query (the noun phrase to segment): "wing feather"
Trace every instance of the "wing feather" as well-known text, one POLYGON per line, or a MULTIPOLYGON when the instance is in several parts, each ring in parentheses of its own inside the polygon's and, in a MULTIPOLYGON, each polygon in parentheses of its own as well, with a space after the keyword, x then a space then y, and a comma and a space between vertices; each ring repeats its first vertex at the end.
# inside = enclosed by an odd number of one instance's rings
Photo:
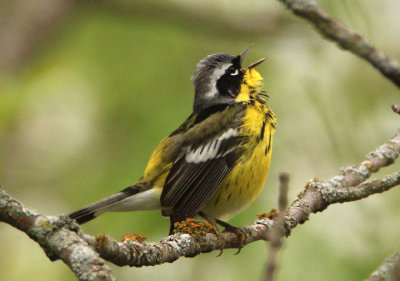
POLYGON ((161 197, 161 203, 163 207, 172 208, 174 216, 181 220, 186 218, 195 216, 209 201, 236 163, 241 154, 240 146, 244 142, 246 138, 238 135, 238 130, 231 128, 213 138, 193 146, 184 147, 183 152, 173 165, 166 180, 161 197))
MULTIPOLYGON (((178 214, 182 214, 186 217, 192 217, 198 213, 204 206, 209 200, 218 188, 227 174, 230 170, 227 165, 221 165, 220 170, 217 172, 210 175, 202 180, 197 188, 194 188, 189 198, 192 198, 192 202, 190 204, 184 203, 177 206, 176 211, 178 214), (202 186, 209 187, 203 189, 202 186)), ((221 159, 219 162, 223 160, 221 159)))

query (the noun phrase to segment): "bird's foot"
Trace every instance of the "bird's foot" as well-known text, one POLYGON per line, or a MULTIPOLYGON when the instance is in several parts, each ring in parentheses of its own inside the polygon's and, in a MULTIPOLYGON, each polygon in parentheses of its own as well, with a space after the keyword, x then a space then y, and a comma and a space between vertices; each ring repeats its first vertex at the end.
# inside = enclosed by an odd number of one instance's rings
POLYGON ((238 250, 235 254, 235 255, 239 254, 241 250, 246 243, 247 239, 247 236, 244 230, 240 227, 235 227, 228 223, 218 219, 215 219, 207 215, 200 211, 199 215, 206 219, 209 223, 213 225, 216 230, 217 240, 218 238, 220 249, 220 253, 218 256, 222 255, 223 251, 223 239, 221 233, 222 232, 218 229, 217 224, 223 226, 221 227, 225 227, 223 232, 231 232, 237 235, 239 240, 239 245, 238 250))
POLYGON ((234 226, 228 223, 217 219, 216 222, 218 224, 224 227, 224 231, 222 232, 231 232, 237 235, 239 242, 238 251, 234 254, 236 255, 240 253, 242 248, 246 245, 247 239, 247 235, 243 228, 234 226))

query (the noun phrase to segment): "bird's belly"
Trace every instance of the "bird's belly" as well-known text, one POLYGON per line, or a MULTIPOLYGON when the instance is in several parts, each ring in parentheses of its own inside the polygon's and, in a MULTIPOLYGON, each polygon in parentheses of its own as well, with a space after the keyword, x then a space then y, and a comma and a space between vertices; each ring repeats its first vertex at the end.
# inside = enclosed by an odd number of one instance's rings
POLYGON ((207 205, 201 210, 207 215, 224 220, 228 219, 255 200, 262 190, 268 175, 270 164, 272 145, 269 145, 269 141, 265 140, 258 143, 254 150, 253 155, 244 161, 240 161, 222 183, 221 186, 213 196, 207 205))

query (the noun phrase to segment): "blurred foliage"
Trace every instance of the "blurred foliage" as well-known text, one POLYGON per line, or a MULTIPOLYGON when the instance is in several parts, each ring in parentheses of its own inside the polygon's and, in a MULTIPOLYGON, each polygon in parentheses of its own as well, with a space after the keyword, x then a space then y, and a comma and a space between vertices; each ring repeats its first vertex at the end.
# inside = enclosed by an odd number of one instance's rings
MULTIPOLYGON (((0 182, 12 195, 45 214, 64 214, 111 194, 135 182, 141 175, 154 146, 179 125, 191 112, 193 93, 189 78, 194 73, 196 63, 208 54, 219 52, 238 54, 251 43, 255 43, 247 59, 247 64, 265 55, 268 61, 258 68, 265 79, 265 87, 279 122, 270 174, 264 192, 250 208, 230 221, 236 225, 250 224, 258 212, 267 211, 276 205, 279 171, 287 171, 291 174, 290 199, 294 198, 308 180, 315 176, 324 179, 337 175, 338 168, 359 163, 368 152, 387 140, 395 132, 399 119, 390 111, 390 104, 399 102, 398 90, 365 62, 321 39, 308 24, 287 12, 275 1, 264 2, 250 1, 247 5, 240 1, 152 1, 146 2, 120 1, 78 4, 56 32, 41 43, 35 56, 26 62, 17 74, 3 75, 0 80, 0 182)), ((312 216, 310 222, 297 228, 285 244, 277 280, 361 280, 372 272, 384 258, 396 249, 400 227, 397 223, 399 190, 393 190, 359 202, 331 207, 322 214, 312 216)), ((204 254, 193 259, 181 259, 172 264, 143 268, 113 268, 114 275, 121 280, 157 280, 162 275, 164 280, 258 280, 262 272, 268 249, 261 241, 247 246, 236 256, 228 249, 217 259, 217 253, 204 254)), ((398 46, 400 30, 400 4, 393 0, 378 1, 324 1, 319 4, 330 13, 367 36, 371 41, 394 57, 400 58, 398 46), (377 9, 382 17, 375 17, 377 9)), ((0 252, 8 254, 0 259, 0 270, 4 279, 12 281, 33 279, 44 280, 75 280, 73 274, 61 262, 51 263, 39 247, 18 231, 1 223, 0 234, 0 252)), ((167 234, 169 221, 161 217, 159 211, 107 214, 82 227, 90 234, 104 233, 119 238, 125 233, 142 233, 154 242, 167 234)), ((382 175, 399 168, 397 164, 377 174, 382 175)))

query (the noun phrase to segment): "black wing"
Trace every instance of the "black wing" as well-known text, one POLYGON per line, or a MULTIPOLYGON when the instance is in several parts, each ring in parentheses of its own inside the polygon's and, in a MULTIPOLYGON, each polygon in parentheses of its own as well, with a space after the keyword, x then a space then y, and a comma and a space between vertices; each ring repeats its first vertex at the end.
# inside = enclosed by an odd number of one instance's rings
POLYGON ((235 165, 242 152, 240 148, 246 137, 239 136, 237 130, 231 128, 218 136, 194 147, 191 146, 184 149, 182 153, 174 163, 166 180, 161 197, 161 204, 163 207, 172 208, 174 217, 178 220, 183 220, 188 217, 193 217, 207 204, 222 182, 235 165))

